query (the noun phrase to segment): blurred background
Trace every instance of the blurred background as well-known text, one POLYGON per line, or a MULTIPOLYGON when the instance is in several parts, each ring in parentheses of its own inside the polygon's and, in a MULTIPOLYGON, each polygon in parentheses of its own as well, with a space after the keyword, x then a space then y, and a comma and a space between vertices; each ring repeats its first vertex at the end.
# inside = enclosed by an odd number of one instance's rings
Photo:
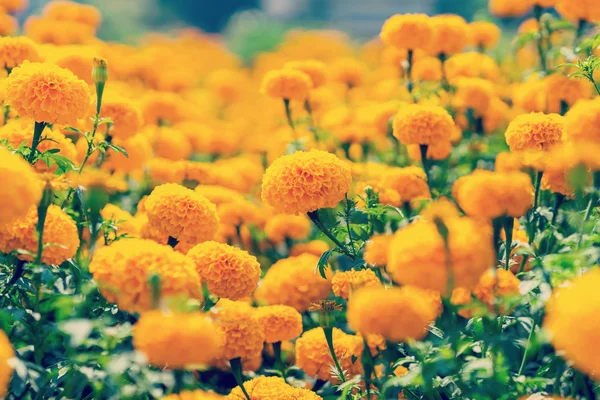
MULTIPOLYGON (((112 41, 132 41, 149 31, 169 32, 177 28, 192 26, 211 33, 223 33, 229 46, 245 58, 257 51, 272 49, 280 40, 285 31, 297 27, 335 29, 342 30, 358 40, 367 40, 377 35, 385 19, 396 13, 417 12, 430 14, 453 13, 459 14, 468 20, 488 18, 487 9, 487 0, 79 0, 80 3, 92 4, 102 11, 104 19, 99 35, 102 39, 112 41)), ((36 14, 49 0, 30 0, 30 8, 18 18, 24 20, 29 14, 36 14)))

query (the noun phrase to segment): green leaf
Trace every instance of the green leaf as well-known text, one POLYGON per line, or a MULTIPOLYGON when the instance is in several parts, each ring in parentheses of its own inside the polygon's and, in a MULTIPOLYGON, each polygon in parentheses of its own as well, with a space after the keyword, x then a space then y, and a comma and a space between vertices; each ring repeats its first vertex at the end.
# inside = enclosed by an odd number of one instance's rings
POLYGON ((75 133, 80 135, 85 136, 85 134, 80 130, 74 127, 67 126, 62 129, 67 132, 75 133))
POLYGON ((325 279, 326 279, 326 275, 325 271, 327 270, 328 266, 328 261, 331 256, 333 252, 333 248, 324 252, 319 259, 317 266, 318 271, 321 276, 325 279))
POLYGON ((122 147, 116 145, 112 143, 109 143, 107 144, 108 148, 113 149, 113 150, 123 154, 124 155, 128 158, 128 154, 126 150, 122 147))

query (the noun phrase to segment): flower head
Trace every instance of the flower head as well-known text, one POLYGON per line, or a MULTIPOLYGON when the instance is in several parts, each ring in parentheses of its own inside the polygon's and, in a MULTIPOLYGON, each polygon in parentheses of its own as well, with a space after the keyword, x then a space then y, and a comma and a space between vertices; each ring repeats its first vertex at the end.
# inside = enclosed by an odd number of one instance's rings
POLYGON ((24 36, 16 37, 4 36, 6 37, 0 37, 0 67, 12 69, 22 64, 26 60, 34 62, 40 60, 40 56, 34 42, 29 38, 24 36))
POLYGON ((380 235, 375 235, 370 238, 365 247, 364 260, 370 265, 377 267, 386 266, 388 259, 389 246, 392 240, 393 235, 387 234, 378 234, 380 235))
MULTIPOLYGON (((309 390, 300 388, 293 387, 287 384, 283 378, 272 376, 259 376, 243 383, 244 388, 249 395, 251 400, 322 400, 322 397, 309 390)), ((234 400, 245 400, 247 399, 240 387, 235 387, 227 397, 227 399, 234 400)))
POLYGON ((532 114, 524 114, 517 117, 510 123, 505 133, 506 142, 512 151, 531 150, 544 150, 559 142, 562 138, 564 122, 564 117, 557 114, 530 113, 532 114))
POLYGON ((289 68, 298 70, 304 73, 310 77, 312 84, 312 88, 317 88, 322 86, 326 83, 327 79, 326 66, 323 62, 317 60, 311 59, 307 59, 309 60, 293 61, 289 62, 285 64, 285 68, 289 68))
POLYGON ((469 24, 469 30, 471 43, 477 46, 484 48, 490 48, 496 45, 501 35, 501 31, 499 27, 491 22, 483 21, 474 21, 469 24))
POLYGON ((36 206, 41 198, 42 192, 42 186, 33 168, 24 160, 20 156, 13 154, 5 148, 0 148, 0 175, 6 188, 10 188, 10 190, 6 190, 0 198, 0 226, 25 216, 32 206, 36 206))
POLYGON ((400 197, 401 202, 405 203, 409 203, 415 199, 426 198, 430 197, 426 174, 422 168, 414 166, 410 166, 406 167, 391 168, 384 172, 382 178, 382 186, 394 190, 400 197))
POLYGON ((431 145, 441 142, 449 142, 454 129, 454 122, 451 116, 444 108, 437 106, 411 104, 401 108, 395 117, 393 123, 393 135, 402 143, 406 145, 414 144, 431 145))
POLYGON ((385 21, 381 31, 380 36, 384 44, 395 47, 399 49, 428 49, 433 36, 433 31, 429 17, 424 14, 396 14, 385 21))
MULTIPOLYGON (((581 79, 575 79, 558 73, 554 73, 544 78, 543 82, 545 85, 547 100, 546 106, 549 113, 560 113, 565 105, 569 107, 573 105, 580 99, 589 99, 592 95, 592 86, 588 81, 581 79)), ((600 7, 598 9, 600 13, 600 7)))
POLYGON ((305 239, 310 235, 311 229, 311 222, 305 215, 297 215, 277 214, 268 218, 264 228, 265 233, 268 239, 275 243, 283 242, 287 238, 297 240, 301 240, 305 239))
POLYGON ((265 335, 253 308, 246 304, 238 302, 221 299, 211 310, 212 317, 216 324, 224 339, 219 357, 220 359, 229 360, 236 358, 241 358, 242 362, 250 360, 262 351, 265 335))
POLYGON ((429 48, 430 53, 434 55, 443 54, 448 55, 460 52, 467 46, 469 39, 468 32, 468 26, 465 20, 461 17, 457 15, 439 15, 429 18, 433 33, 429 48))
POLYGON ((0 397, 4 397, 7 393, 9 384, 13 373, 13 367, 9 364, 9 360, 15 356, 14 350, 9 340, 4 331, 0 331, 0 397))
POLYGON ((305 100, 308 96, 309 91, 312 87, 312 82, 309 75, 297 69, 289 68, 282 68, 284 69, 269 71, 264 77, 261 86, 260 92, 272 97, 290 100, 305 100))
POLYGON ((382 285, 379 279, 371 269, 353 270, 342 272, 336 272, 331 281, 333 291, 335 295, 346 299, 350 298, 352 293, 364 287, 378 287, 382 285))
POLYGON ((566 113, 564 121, 564 133, 566 138, 572 141, 592 141, 600 144, 600 100, 597 99, 593 100, 580 100, 566 113))
POLYGON ((290 250, 290 256, 298 256, 304 253, 315 255, 319 257, 326 251, 329 250, 330 246, 327 242, 320 240, 314 240, 304 243, 298 243, 292 246, 290 250))
POLYGON ((559 14, 567 20, 576 21, 584 20, 590 22, 597 22, 600 18, 600 4, 593 0, 555 0, 555 7, 559 14))
POLYGON ((213 392, 204 391, 204 390, 197 389, 192 391, 184 390, 176 394, 171 394, 161 398, 161 400, 223 400, 224 396, 217 394, 213 392))
POLYGON ((260 307, 256 309, 256 315, 263 328, 265 335, 265 342, 270 343, 281 342, 295 339, 302 334, 302 315, 295 309, 291 307, 283 305, 273 305, 260 307))
POLYGON ((40 122, 63 124, 75 124, 77 119, 86 115, 91 99, 90 91, 87 84, 78 78, 70 71, 48 63, 39 63, 24 61, 21 65, 15 68, 7 79, 6 85, 6 98, 21 117, 28 117, 40 122))
POLYGON ((135 105, 133 101, 124 98, 107 96, 103 99, 100 117, 103 118, 109 118, 112 122, 112 126, 110 132, 111 136, 121 139, 127 139, 137 134, 142 126, 142 117, 141 110, 135 105))

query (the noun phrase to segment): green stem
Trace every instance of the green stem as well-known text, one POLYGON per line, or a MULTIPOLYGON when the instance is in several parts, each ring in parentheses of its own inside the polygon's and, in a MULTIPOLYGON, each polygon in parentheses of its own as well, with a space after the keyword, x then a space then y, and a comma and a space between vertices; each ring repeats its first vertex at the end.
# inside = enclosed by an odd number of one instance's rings
POLYGON ((18 259, 16 259, 15 268, 13 269, 13 273, 11 278, 10 279, 7 283, 2 293, 2 295, 3 295, 9 292, 13 286, 13 285, 17 283, 19 279, 23 276, 25 269, 24 270, 25 261, 18 259))
POLYGON ((232 368, 232 373, 237 383, 247 400, 251 400, 251 399, 244 386, 243 387, 242 365, 241 359, 239 357, 231 360, 230 359, 231 370, 232 368))
POLYGON ((285 368, 284 363, 282 358, 281 343, 282 342, 275 342, 273 343, 272 343, 274 355, 275 367, 278 371, 280 371, 283 377, 285 378, 285 368))
POLYGON ((41 137, 43 131, 46 126, 46 122, 38 122, 36 121, 34 125, 34 132, 32 140, 31 149, 28 158, 28 162, 33 165, 34 163, 35 157, 37 153, 37 148, 39 144, 41 137))
POLYGON ((535 212, 539 206, 540 194, 541 183, 543 175, 543 171, 541 171, 537 172, 535 187, 535 192, 534 196, 533 209, 532 211, 535 212))
POLYGON ((289 125, 296 134, 295 128, 295 125, 293 120, 290 105, 290 100, 288 99, 283 99, 284 103, 285 110, 287 121, 289 125))
POLYGON ((547 73, 547 64, 546 55, 544 47, 544 37, 541 19, 542 7, 536 4, 534 7, 533 13, 538 25, 538 37, 536 42, 537 46, 538 53, 540 58, 540 64, 542 72, 547 73))
POLYGON ((574 40, 574 46, 572 47, 576 48, 578 44, 580 39, 583 35, 586 25, 586 20, 582 19, 581 18, 578 22, 577 26, 576 33, 574 40))
POLYGON ((174 377, 174 387, 173 389, 174 393, 179 393, 183 390, 185 386, 184 382, 185 370, 176 369, 173 371, 174 377))
MULTIPOLYGON (((343 370, 338 360, 334 350, 333 341, 333 327, 323 327, 323 329, 328 347, 333 361, 342 382, 346 382, 346 378, 343 370)), ((364 351, 369 351, 368 348, 364 351)))
POLYGON ((420 144, 419 147, 421 156, 421 160, 424 171, 426 175, 427 180, 427 184, 432 198, 434 197, 433 195, 432 186, 433 182, 431 181, 429 161, 427 157, 428 145, 424 144, 420 144))
POLYGON ((514 224, 514 217, 508 216, 504 218, 503 226, 504 230, 506 239, 505 244, 505 269, 507 270, 509 269, 511 249, 512 247, 512 240, 514 224))
POLYGON ((536 326, 536 322, 534 321, 529 334, 528 337, 524 351, 524 352, 520 365, 518 373, 518 377, 522 374, 526 360, 526 359, 528 352, 530 343, 536 326))
POLYGON ((500 258, 499 251, 500 239, 500 235, 502 228, 503 222, 502 224, 503 217, 497 217, 499 218, 495 218, 492 222, 493 232, 493 243, 496 256, 496 260, 500 258))
POLYGON ((316 142, 318 143, 319 141, 319 137, 314 123, 314 119, 312 111, 312 108, 308 99, 306 99, 304 103, 304 107, 308 115, 309 130, 312 132, 316 142))
POLYGON ((553 225, 555 225, 559 212, 560 207, 564 201, 566 196, 560 193, 556 193, 555 195, 555 199, 554 203, 553 212, 551 223, 553 225))
POLYGON ((407 52, 407 67, 406 71, 407 77, 407 89, 410 95, 413 93, 414 85, 412 78, 413 56, 413 51, 414 50, 410 49, 407 52))
POLYGON ((40 265, 42 260, 43 246, 43 238, 44 226, 47 214, 47 211, 52 201, 53 195, 52 188, 46 187, 43 192, 42 199, 38 207, 38 220, 36 225, 36 229, 38 236, 38 240, 37 255, 35 261, 36 265, 40 265))
POLYGON ((447 58, 446 54, 442 53, 441 52, 438 56, 439 61, 440 59, 442 71, 441 87, 446 91, 450 90, 450 85, 449 85, 446 73, 445 63, 447 58))
POLYGON ((344 244, 343 244, 330 232, 328 228, 324 226, 320 219, 318 213, 318 209, 307 213, 308 216, 318 229, 334 243, 340 250, 345 255, 355 261, 356 256, 349 251, 344 244))

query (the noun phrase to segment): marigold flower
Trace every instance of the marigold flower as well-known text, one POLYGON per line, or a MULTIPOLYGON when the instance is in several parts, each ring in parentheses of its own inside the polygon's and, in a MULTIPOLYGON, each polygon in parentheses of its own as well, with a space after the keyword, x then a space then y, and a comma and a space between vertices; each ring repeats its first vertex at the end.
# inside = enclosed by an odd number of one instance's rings
POLYGON ((600 331, 599 320, 597 316, 600 311, 600 298, 597 294, 600 281, 600 269, 595 267, 574 279, 566 285, 555 289, 550 300, 546 306, 546 314, 543 325, 544 329, 550 334, 550 340, 556 350, 564 354, 563 357, 573 363, 575 368, 589 375, 594 376, 600 371, 600 356, 597 348, 588 345, 595 342, 600 331), (574 330, 573 327, 580 327, 574 330))
POLYGON ((312 84, 313 89, 319 88, 325 84, 327 80, 327 74, 326 70, 327 66, 322 62, 317 60, 311 59, 307 59, 309 60, 293 61, 286 63, 284 67, 298 70, 305 73, 311 78, 312 84))
POLYGON ((13 13, 24 10, 29 4, 29 0, 1 0, 0 3, 0 7, 1 7, 8 12, 13 13))
POLYGON ((110 135, 119 139, 127 139, 137 134, 142 126, 142 117, 141 110, 130 100, 114 96, 107 96, 103 98, 100 116, 102 118, 107 118, 112 121, 112 125, 110 129, 110 135))
POLYGON ((202 281, 207 283, 209 292, 219 297, 237 300, 251 295, 256 288, 259 280, 261 271, 260 266, 256 258, 245 251, 228 245, 212 241, 208 241, 194 246, 186 255, 193 260, 200 275, 202 281))
POLYGON ((150 364, 159 367, 165 367, 175 369, 181 369, 191 366, 198 366, 210 363, 217 355, 222 342, 220 334, 209 317, 202 312, 180 313, 165 312, 158 310, 144 311, 133 329, 133 344, 135 349, 145 354, 150 364))
POLYGON ((564 133, 566 138, 575 141, 591 141, 600 143, 600 100, 580 100, 566 113, 564 121, 564 133))
POLYGON ((100 12, 97 8, 90 5, 80 4, 72 1, 56 0, 45 6, 42 12, 44 16, 52 20, 61 21, 78 22, 96 28, 100 25, 102 17, 100 12))
POLYGON ((154 133, 152 139, 152 146, 156 155, 156 156, 175 161, 187 160, 192 153, 192 148, 186 136, 181 132, 175 129, 168 127, 159 127, 154 133))
POLYGON ((513 0, 489 0, 489 9, 490 13, 496 16, 501 17, 516 17, 524 15, 532 6, 531 2, 527 1, 513 0))
MULTIPOLYGON (((412 285, 427 289, 431 289, 442 293, 446 291, 449 277, 447 271, 447 265, 443 239, 434 222, 418 221, 396 232, 389 249, 387 270, 395 281, 407 285, 412 285)), ((460 287, 471 288, 476 285, 481 275, 493 264, 495 257, 492 241, 490 228, 478 221, 468 218, 457 218, 447 220, 445 224, 448 231, 448 242, 451 260, 450 264, 453 276, 454 287, 460 287)))
POLYGON ((426 14, 396 14, 385 21, 380 34, 380 37, 384 44, 395 47, 399 49, 428 49, 433 36, 433 31, 430 19, 426 14))
MULTIPOLYGON (((591 83, 583 79, 576 79, 558 73, 554 73, 544 78, 543 83, 546 87, 547 104, 546 102, 547 112, 554 113, 561 113, 565 104, 568 108, 581 99, 588 99, 592 97, 592 88, 591 83)), ((598 8, 600 14, 600 5, 598 8)))
POLYGON ((427 333, 426 327, 434 320, 436 315, 431 303, 427 298, 416 296, 414 292, 406 291, 406 287, 396 288, 371 287, 358 290, 349 300, 347 316, 349 325, 356 331, 363 335, 378 334, 393 342, 402 342, 412 339, 418 340, 423 338, 427 333))
POLYGON ((13 367, 9 364, 9 360, 15 356, 14 350, 9 340, 4 331, 0 331, 0 397, 6 396, 9 384, 12 377, 13 371, 13 367))
POLYGON ((320 150, 312 150, 308 152, 302 151, 280 157, 269 166, 264 174, 262 188, 262 199, 279 212, 293 214, 310 212, 322 208, 333 208, 342 200, 349 189, 351 181, 351 175, 349 167, 334 155, 320 150))
POLYGON ((146 125, 154 125, 159 126, 167 124, 173 124, 178 122, 183 119, 184 113, 184 107, 180 99, 176 94, 167 92, 149 92, 142 98, 140 107, 142 111, 143 120, 146 125))
POLYGON ((8 101, 21 117, 29 117, 38 122, 65 124, 75 124, 77 119, 86 115, 90 103, 91 95, 87 84, 78 78, 70 71, 61 68, 53 64, 24 61, 21 65, 15 68, 7 79, 6 86, 6 97, 8 101))
POLYGON ((12 69, 22 64, 26 60, 34 62, 40 60, 40 56, 34 42, 30 38, 23 36, 18 37, 0 37, 0 66, 4 68, 12 69))
POLYGON ((511 121, 505 133, 506 142, 512 151, 533 150, 546 150, 555 144, 561 141, 564 123, 564 117, 557 114, 532 113, 520 115, 511 121))
POLYGON ((419 81, 434 81, 436 82, 441 80, 443 76, 442 65, 441 61, 436 57, 423 57, 415 60, 412 70, 412 76, 414 80, 419 81))
POLYGON ((486 112, 492 100, 496 96, 493 84, 487 80, 479 78, 470 78, 462 77, 456 79, 454 83, 456 87, 455 100, 460 103, 464 107, 469 108, 481 115, 486 112))
MULTIPOLYGON (((49 265, 59 265, 68 259, 74 256, 80 244, 76 225, 72 218, 56 205, 49 205, 44 223, 42 262, 49 265)), ((36 227, 38 220, 38 214, 37 207, 31 207, 26 216, 15 220, 11 223, 0 228, 0 251, 8 253, 14 250, 21 249, 36 255, 38 251, 38 233, 36 227)), ((19 259, 31 261, 35 258, 27 254, 18 254, 19 259)))
MULTIPOLYGON (((433 145, 428 146, 426 158, 432 160, 443 160, 447 159, 452 151, 452 146, 451 142, 440 142, 440 143, 433 145)), ((421 161, 421 153, 419 145, 407 145, 407 152, 410 159, 413 160, 421 161)))
POLYGON ((396 168, 391 168, 384 172, 382 178, 382 185, 395 191, 399 194, 400 200, 404 203, 409 203, 415 199, 426 198, 430 197, 426 174, 422 168, 414 166, 408 166, 410 167, 396 168))
POLYGON ((216 324, 224 339, 219 358, 226 360, 241 358, 243 363, 254 358, 258 354, 262 351, 265 336, 261 325, 252 307, 241 302, 229 301, 222 299, 211 310, 212 316, 216 324))
POLYGON ((265 342, 270 343, 282 342, 295 339, 302 334, 302 315, 295 309, 291 307, 283 305, 273 305, 260 307, 256 309, 256 315, 265 333, 265 342))
POLYGON ((13 16, 9 14, 4 12, 0 12, 0 35, 7 36, 15 34, 19 28, 19 24, 17 19, 13 16))
POLYGON ((176 239, 190 243, 199 243, 213 238, 219 224, 219 219, 215 206, 202 195, 180 185, 171 183, 166 183, 155 188, 146 201, 146 206, 149 222, 162 232, 176 239))
POLYGON ((37 205, 41 198, 42 192, 42 186, 33 168, 24 160, 20 156, 13 154, 5 148, 0 148, 0 175, 6 188, 10 188, 0 198, 0 225, 8 223, 25 216, 29 212, 30 208, 37 205))
POLYGON ((330 246, 327 242, 320 240, 313 240, 306 243, 298 243, 293 245, 289 251, 291 256, 298 256, 305 253, 311 254, 320 257, 325 251, 329 250, 330 246))
POLYGON ((468 32, 468 26, 465 20, 461 17, 457 15, 437 15, 429 19, 433 33, 429 47, 430 53, 434 55, 444 54, 449 55, 462 51, 467 46, 469 39, 468 32))
POLYGON ((575 21, 584 20, 590 22, 597 22, 600 18, 600 5, 595 0, 555 0, 555 7, 558 13, 564 18, 568 20, 575 21))
POLYGON ((444 108, 437 106, 413 104, 402 107, 396 115, 393 122, 393 135, 402 143, 406 145, 414 144, 431 145, 441 142, 449 142, 454 128, 454 122, 451 116, 444 108))
POLYGON ((569 175, 567 171, 549 170, 544 172, 541 183, 541 188, 544 190, 549 190, 554 193, 560 193, 572 199, 575 195, 575 191, 570 182, 569 181, 569 175))
POLYGON ((218 215, 222 225, 239 226, 246 224, 261 224, 261 220, 262 218, 260 210, 256 204, 252 201, 244 198, 238 199, 233 199, 229 202, 220 205, 218 209, 218 215))
POLYGON ((100 212, 103 219, 112 221, 116 227, 116 234, 119 235, 125 234, 133 236, 138 236, 140 231, 140 226, 137 220, 128 212, 113 204, 109 203, 100 212))
POLYGON ((312 82, 309 75, 297 69, 287 68, 277 70, 269 71, 264 77, 262 82, 260 92, 269 96, 289 100, 305 100, 308 96, 309 91, 312 87, 312 82))
POLYGON ((41 43, 47 43, 59 45, 82 44, 89 42, 94 39, 95 29, 91 26, 80 22, 74 21, 58 20, 47 18, 43 18, 36 16, 31 16, 25 21, 24 28, 26 35, 35 41, 41 43))
POLYGON ((365 249, 364 258, 367 263, 375 267, 379 267, 387 265, 388 258, 389 246, 394 235, 386 234, 373 235, 366 244, 365 249))
POLYGON ((311 222, 305 215, 298 215, 276 214, 276 215, 269 217, 264 227, 264 231, 268 239, 275 243, 283 242, 286 238, 296 240, 306 239, 310 235, 311 229, 311 222))
POLYGON ((220 395, 213 392, 209 392, 202 390, 198 389, 192 391, 184 390, 176 394, 171 394, 161 398, 161 400, 221 400, 226 397, 220 395))
MULTIPOLYGON (((325 337, 323 328, 314 328, 303 333, 301 337, 296 340, 296 364, 309 376, 333 382, 337 380, 332 376, 331 369, 334 364, 325 337)), ((343 370, 352 375, 362 372, 362 366, 360 362, 360 357, 364 348, 363 339, 358 336, 346 334, 341 330, 337 328, 333 328, 333 345, 336 356, 343 370), (358 358, 354 363, 352 359, 354 357, 358 358)))
POLYGON ((231 104, 238 100, 242 95, 244 90, 248 85, 248 78, 244 72, 234 69, 221 69, 215 71, 208 76, 205 82, 205 86, 213 92, 220 100, 222 104, 227 105, 231 104))
POLYGON ((529 176, 522 172, 495 172, 484 170, 476 170, 471 174, 458 179, 455 183, 453 190, 454 195, 461 208, 470 216, 491 219, 503 216, 519 217, 524 215, 532 205, 534 189, 529 176))
POLYGON ((315 271, 319 258, 318 256, 307 253, 296 256, 280 260, 271 266, 263 278, 259 287, 255 293, 255 296, 258 301, 271 305, 281 304, 290 306, 301 312, 305 311, 309 308, 310 304, 327 298, 331 290, 331 284, 329 280, 323 278, 315 271))
POLYGON ((147 138, 143 134, 139 134, 124 140, 116 139, 112 140, 114 144, 124 149, 128 153, 126 155, 118 151, 108 150, 110 151, 101 167, 111 171, 118 171, 124 173, 128 173, 140 170, 147 165, 152 156, 152 148, 147 138))
POLYGON ((364 64, 357 60, 352 58, 343 58, 336 61, 331 65, 330 65, 328 70, 330 79, 334 82, 339 82, 350 88, 360 86, 364 81, 367 70, 364 64))
MULTIPOLYGON (((244 388, 251 397, 251 400, 322 400, 322 397, 311 391, 306 389, 293 387, 287 384, 283 378, 272 376, 259 376, 243 383, 244 388)), ((234 400, 245 400, 247 399, 239 386, 233 389, 226 399, 234 400)))
POLYGON ((452 83, 459 77, 477 77, 489 80, 493 82, 497 82, 501 74, 501 72, 499 67, 495 60, 489 56, 478 52, 467 52, 463 53, 457 53, 450 57, 445 63, 445 70, 448 81, 452 83))
POLYGON ((109 193, 123 192, 127 191, 128 186, 122 175, 111 174, 105 171, 90 168, 86 168, 82 174, 69 174, 70 177, 75 184, 89 190, 92 188, 100 188, 109 193))
POLYGON ((148 162, 148 174, 150 178, 155 184, 174 183, 180 183, 185 179, 186 166, 183 161, 174 161, 158 157, 153 157, 148 162))
POLYGON ((243 196, 238 192, 229 188, 217 185, 206 185, 198 185, 194 190, 202 195, 208 199, 211 203, 215 204, 218 208, 220 205, 238 200, 242 200, 243 196))
POLYGON ((382 285, 379 279, 371 269, 357 270, 359 271, 352 270, 341 272, 336 272, 331 281, 333 291, 335 295, 346 299, 350 298, 351 294, 364 287, 378 287, 382 285))
POLYGON ((184 255, 176 252, 169 246, 158 244, 150 240, 138 239, 121 239, 97 250, 89 268, 94 278, 98 282, 102 294, 109 302, 116 303, 120 308, 129 312, 136 312, 150 310, 152 303, 152 290, 149 279, 156 274, 160 280, 161 297, 178 296, 185 296, 196 299, 201 299, 200 280, 193 262, 184 255))
POLYGON ((501 31, 499 27, 491 22, 483 21, 474 21, 469 24, 469 30, 471 42, 474 45, 486 49, 493 47, 497 44, 501 35, 501 31))

